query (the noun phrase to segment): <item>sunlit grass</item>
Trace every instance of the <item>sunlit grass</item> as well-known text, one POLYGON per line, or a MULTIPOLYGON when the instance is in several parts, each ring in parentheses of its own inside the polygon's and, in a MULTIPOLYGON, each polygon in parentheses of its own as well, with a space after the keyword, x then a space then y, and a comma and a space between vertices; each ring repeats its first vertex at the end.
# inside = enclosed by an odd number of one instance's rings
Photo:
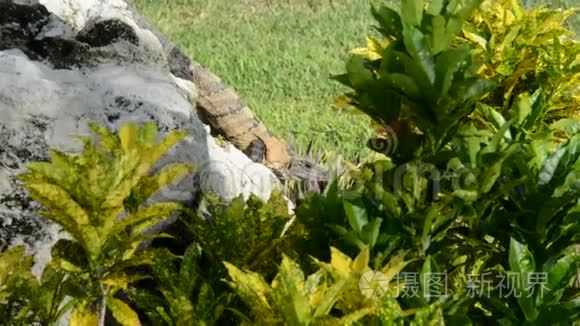
POLYGON ((329 79, 329 75, 343 72, 348 50, 363 44, 365 35, 371 32, 373 23, 367 0, 243 0, 239 1, 223 0, 177 0, 167 1, 137 0, 136 5, 155 25, 195 60, 205 65, 237 90, 245 102, 251 106, 259 117, 274 133, 287 139, 295 138, 297 143, 303 145, 312 140, 314 148, 338 150, 351 157, 363 150, 370 131, 368 119, 361 115, 354 116, 334 110, 330 106, 335 96, 344 90, 339 84, 329 79))

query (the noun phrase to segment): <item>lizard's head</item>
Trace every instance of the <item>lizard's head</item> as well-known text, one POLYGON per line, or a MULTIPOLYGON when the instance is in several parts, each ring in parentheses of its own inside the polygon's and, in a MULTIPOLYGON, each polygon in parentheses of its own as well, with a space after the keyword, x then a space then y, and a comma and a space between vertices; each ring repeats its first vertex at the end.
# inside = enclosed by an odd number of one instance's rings
POLYGON ((290 161, 287 168, 287 172, 290 178, 297 180, 325 182, 328 181, 328 174, 326 170, 321 166, 312 160, 308 158, 293 157, 290 161))
POLYGON ((312 160, 307 158, 293 157, 283 169, 274 169, 275 174, 282 180, 287 180, 285 181, 294 180, 299 181, 303 183, 307 191, 319 193, 325 188, 328 181, 328 173, 324 168, 312 160))
POLYGON ((294 151, 283 142, 273 137, 269 139, 270 148, 267 147, 263 140, 257 139, 251 142, 244 152, 255 162, 261 162, 270 168, 280 180, 295 180, 304 182, 308 190, 320 192, 328 180, 328 173, 318 162, 308 156, 302 157, 295 154, 294 151))

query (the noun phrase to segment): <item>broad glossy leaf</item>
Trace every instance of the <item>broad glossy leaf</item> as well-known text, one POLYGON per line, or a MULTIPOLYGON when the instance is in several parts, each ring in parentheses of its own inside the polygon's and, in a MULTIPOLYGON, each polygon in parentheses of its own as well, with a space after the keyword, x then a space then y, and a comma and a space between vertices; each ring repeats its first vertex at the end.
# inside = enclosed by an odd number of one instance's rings
POLYGON ((435 65, 436 73, 436 82, 435 84, 438 89, 440 94, 443 95, 447 94, 453 83, 455 73, 463 67, 469 64, 470 49, 466 46, 462 46, 457 49, 446 51, 437 56, 435 65))
POLYGON ((372 248, 374 247, 378 238, 380 231, 380 227, 382 222, 382 218, 375 217, 367 224, 363 226, 360 234, 361 238, 364 242, 366 244, 372 248))
POLYGON ((359 253, 352 263, 352 264, 351 268, 353 273, 357 274, 361 274, 366 271, 368 270, 368 266, 370 259, 370 250, 368 246, 365 246, 359 253))
POLYGON ((399 207, 398 199, 395 195, 390 192, 382 192, 381 197, 383 205, 385 205, 385 209, 391 214, 398 219, 401 215, 402 211, 400 205, 399 207))
POLYGON ((499 159, 490 166, 485 169, 480 181, 481 186, 479 191, 484 194, 489 192, 501 174, 504 159, 499 159))
POLYGON ((114 236, 125 230, 130 229, 133 235, 137 235, 145 231, 150 227, 157 223, 161 220, 169 217, 176 211, 182 208, 181 204, 169 202, 157 202, 141 209, 135 213, 130 215, 114 225, 112 229, 108 231, 109 236, 114 236))
POLYGON ((527 130, 532 128, 544 115, 548 109, 548 107, 546 104, 546 97, 545 93, 542 88, 538 88, 530 97, 531 113, 527 117, 523 126, 523 128, 527 130))
POLYGON ((200 288, 197 300, 197 304, 195 308, 197 314, 206 319, 211 319, 214 315, 213 308, 216 304, 217 300, 216 295, 213 289, 209 283, 203 282, 200 288))
POLYGON ((126 303, 121 300, 108 296, 106 300, 107 306, 110 310, 113 316, 117 322, 124 326, 140 326, 141 324, 138 316, 136 312, 132 309, 126 303))
POLYGON ((79 235, 75 234, 75 230, 80 225, 87 225, 91 222, 86 211, 77 203, 70 196, 63 188, 57 185, 46 183, 40 183, 27 178, 24 174, 21 179, 24 182, 32 197, 39 202, 50 211, 54 213, 50 215, 55 219, 54 221, 67 228, 67 231, 72 232, 74 237, 79 235))
POLYGON ((514 125, 519 126, 523 126, 524 122, 532 112, 532 104, 530 98, 528 94, 524 93, 523 95, 522 93, 514 104, 511 109, 512 119, 514 119, 514 125))
MULTIPOLYGON (((494 126, 496 130, 498 130, 503 127, 506 121, 503 115, 490 106, 483 103, 477 103, 477 110, 482 113, 485 118, 489 122, 494 126)), ((508 128, 505 132, 504 136, 507 141, 511 142, 512 138, 511 132, 508 128)))
POLYGON ((157 140, 159 132, 157 126, 155 122, 150 122, 142 124, 138 129, 137 132, 137 139, 138 143, 142 146, 149 146, 154 145, 157 140))
POLYGON ((99 138, 99 142, 101 146, 102 146, 107 150, 112 152, 112 151, 120 149, 120 143, 118 138, 104 126, 91 122, 89 122, 88 125, 91 131, 96 134, 99 138))
POLYGON ((349 256, 343 253, 337 249, 331 246, 331 259, 330 266, 335 270, 341 278, 347 278, 351 272, 351 268, 352 260, 349 256))
POLYGON ((401 2, 401 13, 403 24, 407 25, 416 26, 420 26, 422 21, 423 13, 423 7, 424 3, 423 0, 405 0, 401 2))
POLYGON ((367 225, 368 221, 368 217, 367 213, 366 208, 361 200, 344 200, 343 205, 345 213, 348 219, 349 224, 356 233, 360 233, 365 225, 367 225))
POLYGON ((407 96, 415 99, 421 97, 420 89, 414 79, 407 75, 396 73, 385 76, 385 79, 391 82, 393 86, 398 89, 407 96))
POLYGON ((51 255, 52 261, 58 262, 62 268, 70 272, 79 272, 86 268, 88 263, 85 253, 84 248, 77 242, 66 239, 61 239, 51 248, 51 255))
POLYGON ((198 260, 200 256, 200 250, 197 244, 192 244, 188 246, 185 252, 180 265, 179 278, 178 282, 180 283, 183 290, 185 294, 191 294, 199 276, 198 260))
POLYGON ((566 176, 561 184, 554 189, 553 197, 559 198, 565 195, 569 192, 580 192, 580 168, 569 172, 566 176))
POLYGON ((245 273, 233 265, 227 262, 223 262, 226 268, 230 277, 233 281, 228 283, 244 301, 249 307, 257 313, 263 314, 267 316, 272 314, 271 308, 267 298, 269 295, 270 287, 259 274, 252 272, 245 273))
POLYGON ((386 280, 390 282, 406 267, 409 262, 405 260, 406 252, 401 251, 397 253, 397 254, 390 258, 389 262, 381 268, 381 272, 385 275, 386 280))
POLYGON ((514 272, 517 276, 517 280, 513 280, 513 284, 516 289, 522 295, 517 300, 521 309, 526 317, 526 320, 531 321, 535 320, 537 318, 538 312, 535 306, 533 293, 529 283, 529 275, 535 272, 535 263, 533 255, 525 245, 510 237, 509 262, 510 271, 514 272))
POLYGON ((135 210, 152 196, 185 176, 193 171, 194 167, 192 164, 174 163, 164 166, 159 172, 152 176, 145 176, 140 179, 138 184, 134 188, 131 194, 132 203, 135 210))
POLYGON ((69 322, 69 326, 98 326, 98 317, 97 312, 91 309, 84 304, 81 303, 75 307, 75 308, 72 312, 69 322))
POLYGON ((426 10, 427 13, 431 15, 436 16, 440 15, 441 12, 445 5, 443 0, 434 0, 430 1, 426 10))
POLYGON ((134 123, 127 123, 120 128, 119 133, 119 138, 121 146, 125 154, 129 154, 134 151, 138 148, 136 143, 137 139, 137 125, 134 123))
POLYGON ((437 278, 440 272, 439 268, 435 260, 432 256, 427 256, 424 262, 420 272, 420 283, 421 295, 422 299, 426 302, 432 302, 434 298, 435 298, 446 293, 438 293, 440 289, 437 280, 437 278), (437 283, 433 284, 434 280, 437 283))
POLYGON ((367 64, 367 60, 357 55, 353 55, 348 62, 346 68, 348 76, 350 83, 354 89, 359 90, 363 90, 375 80, 374 76, 372 71, 368 69, 367 64))
POLYGON ((571 135, 578 133, 580 133, 580 120, 572 119, 560 119, 551 124, 550 127, 556 129, 562 130, 571 135))
POLYGON ((311 307, 308 300, 305 295, 304 290, 304 274, 297 263, 294 262, 284 255, 277 275, 272 284, 273 293, 278 305, 284 311, 281 311, 282 315, 287 323, 294 325, 306 325, 311 322, 312 314, 311 307))
POLYGON ((377 9, 374 4, 371 4, 371 12, 375 19, 379 22, 380 26, 380 30, 383 35, 388 38, 393 37, 396 39, 402 39, 402 32, 403 28, 399 14, 395 11, 390 8, 383 5, 379 5, 377 9))
POLYGON ((449 40, 445 32, 446 26, 446 21, 444 17, 439 15, 432 17, 428 16, 427 22, 430 22, 431 25, 430 30, 430 36, 431 52, 436 55, 443 51, 447 49, 449 40))
POLYGON ((351 82, 347 73, 344 74, 334 75, 329 78, 332 80, 333 80, 337 81, 343 85, 347 86, 352 88, 353 86, 351 82))
POLYGON ((115 290, 119 289, 128 290, 129 285, 137 282, 143 280, 153 278, 149 275, 141 274, 130 274, 123 272, 119 272, 117 273, 111 273, 104 277, 101 281, 102 283, 110 288, 115 290))
MULTIPOLYGON (((433 85, 435 78, 435 67, 428 38, 418 29, 414 27, 404 28, 403 34, 404 36, 404 43, 407 51, 422 69, 427 79, 429 85, 433 85)), ((411 0, 407 2, 415 1, 416 0, 411 0)))
POLYGON ((23 274, 29 273, 33 263, 33 257, 25 255, 25 245, 17 245, 0 253, 0 292, 6 290, 10 291, 12 289, 6 288, 9 278, 15 277, 26 276, 23 274))
POLYGON ((537 297, 537 305, 539 306, 543 305, 554 304, 558 302, 562 296, 565 289, 569 283, 570 279, 577 273, 577 263, 580 262, 580 257, 576 254, 570 253, 560 258, 553 264, 546 263, 543 268, 543 270, 546 274, 547 284, 541 284, 546 287, 542 290, 543 295, 537 297))
POLYGON ((477 100, 481 98, 484 94, 492 90, 496 85, 493 81, 480 79, 476 78, 470 78, 461 82, 454 88, 452 93, 458 95, 460 103, 466 102, 470 100, 477 100))
POLYGON ((346 280, 339 280, 331 285, 328 290, 324 291, 324 295, 321 299, 319 303, 315 306, 316 308, 313 314, 313 317, 320 317, 329 314, 329 313, 340 297, 341 293, 345 287, 347 282, 346 280))
POLYGON ((466 28, 462 30, 462 32, 464 37, 477 44, 482 48, 487 51, 487 44, 488 44, 487 40, 474 32, 470 31, 466 28))
POLYGON ((540 171, 538 185, 546 185, 554 182, 554 177, 559 181, 563 181, 570 170, 577 163, 580 158, 580 134, 576 134, 565 144, 559 147, 545 162, 541 172, 540 171))

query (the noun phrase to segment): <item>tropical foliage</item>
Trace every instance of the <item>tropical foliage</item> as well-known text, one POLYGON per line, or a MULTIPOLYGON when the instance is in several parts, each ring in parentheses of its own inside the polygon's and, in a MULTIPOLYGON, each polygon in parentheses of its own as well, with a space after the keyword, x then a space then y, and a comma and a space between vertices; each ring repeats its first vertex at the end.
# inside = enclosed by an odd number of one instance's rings
MULTIPOLYGON (((125 325, 133 325, 139 322, 136 312, 115 295, 126 288, 132 283, 149 276, 130 269, 138 266, 151 264, 155 250, 137 250, 144 240, 166 235, 149 236, 144 233, 157 223, 180 209, 180 204, 168 202, 147 203, 148 199, 160 190, 189 173, 192 167, 181 163, 170 164, 154 174, 148 173, 165 152, 187 135, 182 132, 171 132, 159 142, 157 127, 151 123, 138 127, 134 124, 128 124, 122 127, 117 136, 101 126, 91 124, 90 128, 99 138, 97 143, 90 137, 79 137, 84 144, 83 153, 75 156, 54 150, 50 151, 51 162, 35 162, 28 165, 28 172, 20 176, 20 180, 32 197, 46 208, 39 213, 63 227, 73 239, 60 239, 52 249, 52 262, 45 274, 54 279, 52 269, 67 276, 55 290, 73 298, 63 309, 72 309, 70 320, 71 325, 93 325, 104 317, 105 307, 111 311, 116 320, 125 325)), ((40 318, 46 322, 52 321, 52 313, 40 318)), ((61 305, 49 302, 53 310, 61 305)))
POLYGON ((46 208, 40 213, 61 225, 72 237, 59 242, 52 249, 53 259, 38 280, 29 272, 34 258, 26 255, 23 247, 9 248, 0 255, 0 318, 14 325, 53 324, 67 311, 71 311, 71 325, 103 325, 108 313, 122 325, 219 325, 223 324, 262 325, 486 325, 570 325, 580 319, 580 286, 578 277, 580 234, 580 124, 577 113, 578 44, 562 24, 572 11, 522 7, 516 2, 467 0, 437 1, 403 0, 399 11, 376 3, 371 8, 380 36, 368 36, 367 47, 353 50, 344 73, 333 78, 352 89, 338 98, 336 105, 364 113, 372 119, 376 136, 368 145, 380 154, 357 165, 349 163, 347 172, 336 175, 321 194, 301 194, 292 213, 283 194, 276 190, 266 202, 252 196, 224 203, 215 195, 205 193, 193 208, 155 200, 154 194, 192 171, 189 165, 176 163, 150 171, 166 151, 187 135, 173 130, 161 140, 154 125, 125 125, 115 134, 100 126, 90 125, 99 142, 85 136, 83 153, 75 156, 51 150, 51 162, 34 162, 20 179, 33 198, 46 208), (163 233, 151 236, 145 232, 160 221, 176 214, 180 218, 163 233))

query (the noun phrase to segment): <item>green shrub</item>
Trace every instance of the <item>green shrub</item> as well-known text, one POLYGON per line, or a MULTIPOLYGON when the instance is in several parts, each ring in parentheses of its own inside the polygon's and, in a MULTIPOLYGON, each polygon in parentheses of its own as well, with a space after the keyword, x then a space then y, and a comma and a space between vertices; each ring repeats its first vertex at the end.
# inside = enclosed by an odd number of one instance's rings
MULTIPOLYGON (((49 268, 66 273, 68 277, 62 282, 72 300, 66 307, 72 308, 71 325, 94 325, 104 317, 105 305, 122 325, 134 325, 139 323, 137 314, 123 301, 115 297, 115 293, 127 288, 130 284, 149 276, 130 270, 134 267, 151 264, 155 252, 151 250, 136 251, 144 240, 164 235, 148 236, 143 233, 181 208, 178 203, 164 202, 145 204, 147 199, 169 184, 189 173, 191 166, 179 163, 168 165, 156 174, 148 175, 149 171, 166 151, 187 135, 182 132, 171 132, 158 143, 158 132, 155 125, 150 123, 139 127, 133 124, 124 125, 116 136, 101 126, 90 124, 91 130, 100 137, 98 145, 89 137, 80 137, 85 147, 80 155, 70 155, 54 150, 50 151, 51 162, 36 162, 28 164, 28 172, 18 177, 32 197, 46 208, 39 213, 63 227, 73 239, 60 239, 52 249, 52 260, 49 268)), ((50 316, 45 322, 55 321, 50 316)), ((39 300, 29 296, 29 300, 39 300)))
MULTIPOLYGON (((541 26, 529 24, 541 17, 563 21, 565 14, 539 9, 523 13, 519 27, 508 24, 507 32, 492 29, 490 40, 504 46, 488 46, 491 54, 474 48, 482 41, 470 34, 471 42, 460 38, 482 14, 506 13, 496 8, 479 10, 470 19, 470 14, 479 4, 475 1, 430 2, 423 11, 423 1, 403 1, 400 14, 384 6, 374 6, 372 10, 384 39, 367 38, 367 48, 355 49, 344 74, 335 78, 354 90, 339 97, 337 104, 350 106, 370 116, 387 146, 377 149, 389 157, 361 166, 357 181, 351 189, 341 190, 332 185, 324 195, 311 195, 297 210, 297 219, 309 227, 308 241, 315 243, 331 242, 346 252, 353 253, 365 246, 371 247, 374 268, 395 251, 411 250, 407 260, 414 261, 403 271, 414 272, 429 266, 446 273, 450 280, 447 296, 440 301, 445 322, 521 324, 561 323, 568 324, 577 319, 579 290, 571 285, 580 258, 573 248, 579 244, 580 164, 578 121, 573 113, 567 112, 565 120, 552 113, 562 101, 563 78, 576 79, 576 42, 558 42, 555 32, 566 32, 550 20, 541 26), (471 275, 509 276, 513 289, 523 295, 517 298, 502 296, 495 282, 487 297, 469 297, 472 286, 468 280, 471 275), (525 64, 528 57, 519 57, 528 51, 544 62, 528 75, 517 75, 514 67, 525 64), (526 41, 532 39, 535 43, 508 47, 509 41, 524 26, 531 35, 525 34, 526 41), (549 289, 539 294, 538 284, 530 284, 528 277, 544 276, 549 289), (496 64, 512 67, 503 78, 495 67, 490 74, 484 73, 496 59, 496 64), (565 64, 554 66, 554 55, 565 64)), ((419 297, 398 299, 405 309, 423 307, 432 302, 419 297)), ((479 20, 484 27, 493 20, 479 20)))
POLYGON ((298 264, 284 256, 278 272, 270 285, 259 274, 249 271, 243 272, 232 264, 226 263, 229 274, 233 281, 229 283, 250 309, 251 317, 244 317, 242 325, 268 324, 287 325, 334 325, 351 324, 370 316, 388 316, 393 319, 403 314, 393 297, 398 289, 394 278, 405 264, 401 256, 396 256, 380 270, 387 276, 384 280, 388 299, 374 300, 361 295, 359 288, 359 281, 364 272, 368 272, 369 250, 364 248, 354 260, 333 248, 330 264, 314 260, 319 267, 316 272, 306 277, 298 264), (331 315, 331 309, 337 310, 331 315))
POLYGON ((383 38, 367 38, 367 48, 356 49, 346 66, 346 73, 335 78, 353 89, 337 102, 371 116, 378 136, 370 145, 382 154, 349 170, 349 174, 335 177, 322 194, 304 194, 292 215, 282 194, 276 190, 266 203, 253 196, 245 201, 240 197, 226 204, 208 193, 194 210, 172 203, 144 204, 155 193, 191 170, 184 164, 169 165, 153 176, 146 173, 161 155, 185 135, 174 131, 158 144, 154 126, 123 126, 118 136, 93 124, 91 128, 100 138, 99 145, 84 137, 84 152, 77 157, 51 150, 51 163, 32 163, 21 179, 33 197, 46 207, 44 215, 63 226, 74 240, 62 240, 52 249, 53 259, 38 282, 29 272, 32 258, 25 256, 21 246, 0 254, 0 317, 15 324, 54 323, 66 310, 73 309, 71 325, 98 325, 107 308, 122 325, 158 324, 177 325, 253 324, 292 325, 462 325, 498 323, 502 325, 568 325, 580 319, 580 287, 576 286, 580 239, 580 125, 566 87, 577 75, 577 44, 556 37, 567 32, 552 21, 539 27, 539 18, 561 21, 566 14, 542 9, 524 10, 514 2, 480 5, 480 0, 433 1, 403 0, 400 12, 375 4, 371 9, 383 38), (171 233, 145 237, 143 231, 176 211, 181 214, 171 233), (499 25, 497 13, 513 16, 513 22, 499 25), (532 57, 538 65, 529 71, 521 55, 532 57), (152 237, 156 242, 140 252, 138 246, 152 237), (534 45, 524 40, 521 30, 527 30, 534 45), (385 278, 374 280, 379 270, 385 278), (73 299, 64 305, 65 295, 73 299))
POLYGON ((518 2, 504 0, 500 1, 485 1, 480 8, 463 27, 459 42, 469 42, 474 48, 474 54, 481 62, 480 75, 495 81, 500 85, 486 102, 491 105, 507 109, 521 92, 532 92, 539 87, 543 88, 548 98, 548 110, 552 111, 546 117, 551 118, 571 116, 579 119, 580 93, 576 86, 580 81, 580 46, 574 39, 574 32, 565 27, 565 23, 578 9, 549 9, 542 7, 525 10, 518 2))

